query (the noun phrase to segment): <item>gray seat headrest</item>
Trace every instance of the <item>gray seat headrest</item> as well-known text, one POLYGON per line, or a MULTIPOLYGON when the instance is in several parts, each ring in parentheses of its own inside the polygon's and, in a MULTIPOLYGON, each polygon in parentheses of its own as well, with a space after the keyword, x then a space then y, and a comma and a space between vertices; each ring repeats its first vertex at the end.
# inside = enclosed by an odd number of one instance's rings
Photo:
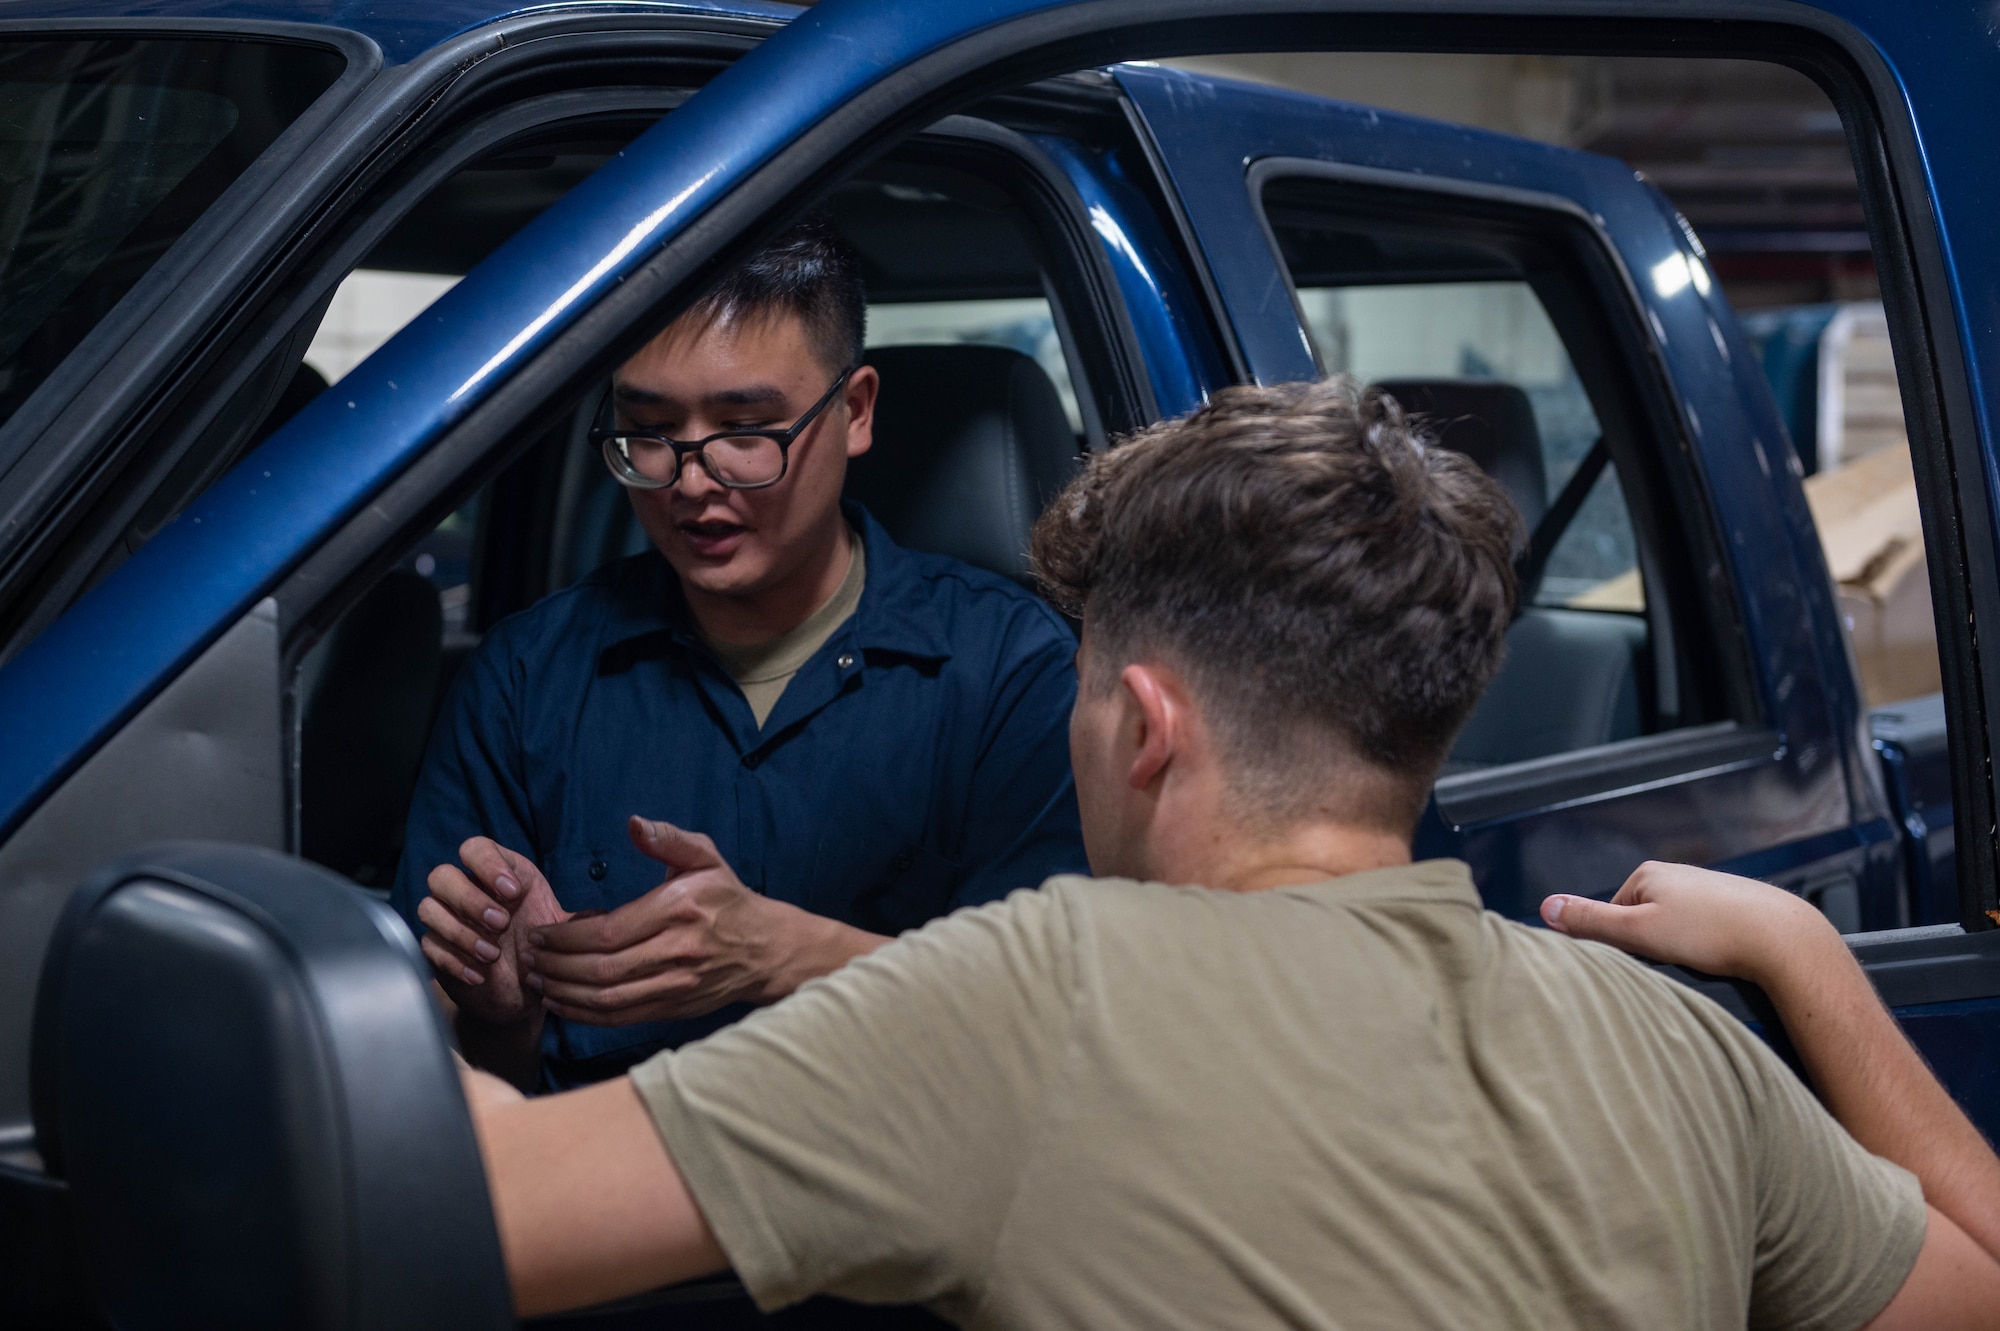
POLYGON ((877 348, 865 356, 882 376, 871 451, 850 463, 845 493, 868 508, 896 541, 912 548, 948 555, 1025 582, 1029 533, 1042 508, 1075 472, 1079 448, 1052 381, 1032 358, 1007 348, 959 344, 877 348))
POLYGON ((1426 419, 1442 445, 1469 456, 1508 491, 1530 533, 1547 509, 1546 475, 1537 425, 1529 399, 1517 385, 1496 381, 1464 379, 1385 379, 1376 384, 1409 413, 1426 419))

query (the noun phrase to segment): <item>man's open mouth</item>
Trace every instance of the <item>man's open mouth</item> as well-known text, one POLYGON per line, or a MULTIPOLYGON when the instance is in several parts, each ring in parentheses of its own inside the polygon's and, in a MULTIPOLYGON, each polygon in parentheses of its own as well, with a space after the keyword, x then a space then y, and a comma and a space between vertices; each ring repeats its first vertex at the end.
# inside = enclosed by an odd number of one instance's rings
POLYGON ((696 555, 715 556, 724 555, 732 551, 749 529, 741 524, 720 520, 691 520, 676 524, 696 555))

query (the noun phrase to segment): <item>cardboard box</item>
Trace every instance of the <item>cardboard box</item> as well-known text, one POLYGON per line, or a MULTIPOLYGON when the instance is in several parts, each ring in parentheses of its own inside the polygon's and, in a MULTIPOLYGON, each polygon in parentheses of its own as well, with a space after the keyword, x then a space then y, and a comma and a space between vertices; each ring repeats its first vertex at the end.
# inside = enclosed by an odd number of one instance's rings
POLYGON ((1808 477, 1804 485, 1829 567, 1837 585, 1840 609, 1852 643, 1868 705, 1879 705, 1937 691, 1941 686, 1932 607, 1917 494, 1906 442, 1881 448, 1835 470, 1808 477))

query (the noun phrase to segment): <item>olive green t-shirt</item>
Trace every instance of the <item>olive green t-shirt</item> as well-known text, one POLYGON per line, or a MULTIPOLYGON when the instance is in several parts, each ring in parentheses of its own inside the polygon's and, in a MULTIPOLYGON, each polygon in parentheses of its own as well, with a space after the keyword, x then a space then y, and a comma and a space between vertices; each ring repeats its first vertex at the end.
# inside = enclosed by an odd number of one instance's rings
POLYGON ((794 629, 771 640, 752 644, 724 644, 702 634, 704 640, 736 683, 750 705, 757 725, 762 727, 793 677, 852 615, 858 607, 865 584, 865 553, 863 540, 849 530, 851 557, 846 573, 831 598, 794 629))
POLYGON ((1860 1148, 1755 1036, 1713 1003, 1609 949, 1484 913, 1463 863, 1435 861, 1250 895, 1074 876, 933 922, 710 1038, 648 1061, 630 1073, 697 1202, 748 1289, 766 1310, 823 1291, 867 1301, 919 1302, 973 1327, 1855 1328, 1881 1310, 1909 1273, 1925 1233, 1926 1207, 1914 1176, 1860 1148))

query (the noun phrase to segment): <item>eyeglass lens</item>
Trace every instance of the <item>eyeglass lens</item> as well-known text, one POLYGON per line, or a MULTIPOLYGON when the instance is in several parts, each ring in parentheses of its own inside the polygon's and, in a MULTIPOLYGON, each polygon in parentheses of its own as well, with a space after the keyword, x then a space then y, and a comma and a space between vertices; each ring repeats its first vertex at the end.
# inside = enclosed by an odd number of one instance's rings
MULTIPOLYGON (((762 435, 723 436, 709 440, 701 451, 714 477, 725 485, 750 486, 771 483, 781 475, 784 465, 784 451, 776 440, 762 435)), ((657 487, 675 483, 681 463, 678 451, 668 443, 639 436, 614 436, 612 441, 616 464, 657 487)))

